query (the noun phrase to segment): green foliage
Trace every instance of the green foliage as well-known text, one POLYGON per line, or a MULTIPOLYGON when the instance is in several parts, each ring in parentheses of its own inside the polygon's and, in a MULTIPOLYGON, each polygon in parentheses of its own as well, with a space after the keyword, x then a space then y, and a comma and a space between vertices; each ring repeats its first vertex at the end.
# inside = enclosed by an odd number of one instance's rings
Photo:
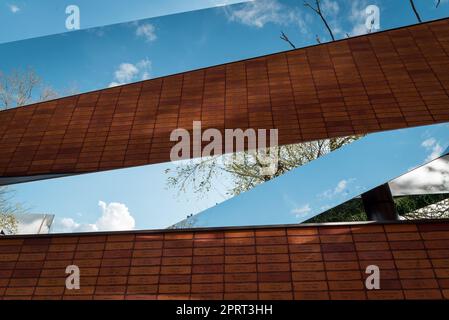
MULTIPOLYGON (((437 212, 441 215, 435 216, 428 212, 422 213, 420 214, 416 213, 412 215, 410 213, 414 212, 417 210, 439 202, 446 199, 449 199, 449 195, 445 194, 437 194, 433 195, 405 196, 396 198, 394 199, 398 215, 408 219, 424 219, 432 217, 437 218, 445 218, 449 217, 449 213, 446 207, 444 212, 437 212)), ((323 213, 305 222, 308 223, 344 222, 362 221, 366 221, 367 217, 363 207, 363 203, 360 198, 356 198, 323 213)))
POLYGON ((16 219, 14 215, 10 214, 6 214, 0 213, 0 230, 5 232, 7 234, 13 234, 17 233, 18 229, 18 224, 16 219))
POLYGON ((409 197, 411 196, 406 196, 395 199, 396 208, 400 216, 404 216, 411 212, 412 212, 418 209, 423 208, 430 205, 441 201, 448 198, 449 195, 445 194, 436 194, 434 195, 430 194, 428 195, 424 195, 409 197))
POLYGON ((318 223, 341 222, 367 221, 366 213, 364 211, 363 204, 361 199, 354 199, 347 202, 325 212, 305 222, 306 223, 318 223))

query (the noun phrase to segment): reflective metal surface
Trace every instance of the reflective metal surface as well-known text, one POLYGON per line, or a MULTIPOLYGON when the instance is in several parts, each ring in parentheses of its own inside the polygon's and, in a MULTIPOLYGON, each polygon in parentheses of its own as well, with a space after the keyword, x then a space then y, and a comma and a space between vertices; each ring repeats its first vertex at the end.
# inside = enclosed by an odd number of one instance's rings
POLYGON ((449 156, 443 157, 433 161, 424 166, 418 168, 394 180, 389 183, 393 196, 417 195, 449 193, 449 156))
POLYGON ((264 225, 300 223, 349 200, 363 193, 402 175, 447 153, 449 144, 449 124, 443 124, 383 132, 369 135, 355 142, 292 171, 280 177, 260 185, 249 191, 207 210, 180 223, 176 227, 207 227, 264 225))

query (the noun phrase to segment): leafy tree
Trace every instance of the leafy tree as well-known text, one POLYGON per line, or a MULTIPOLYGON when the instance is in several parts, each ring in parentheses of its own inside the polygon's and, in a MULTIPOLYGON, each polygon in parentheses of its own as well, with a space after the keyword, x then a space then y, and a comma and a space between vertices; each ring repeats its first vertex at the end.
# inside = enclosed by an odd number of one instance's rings
MULTIPOLYGON (((270 175, 264 175, 259 172, 266 166, 263 162, 259 161, 260 152, 242 152, 240 155, 240 161, 224 161, 220 155, 202 159, 196 159, 187 163, 180 164, 173 170, 167 169, 165 174, 168 174, 167 183, 168 187, 176 189, 180 192, 185 192, 189 187, 200 197, 205 195, 210 191, 215 178, 219 177, 224 174, 230 175, 232 179, 232 185, 227 192, 229 195, 234 196, 251 189, 257 185, 282 175, 287 172, 297 167, 316 159, 349 143, 359 138, 355 136, 348 136, 350 137, 336 138, 302 143, 275 147, 270 151, 277 153, 279 161, 276 170, 270 175)), ((229 154, 222 157, 231 157, 229 154)))
POLYGON ((12 197, 12 191, 6 187, 0 187, 0 230, 6 233, 11 234, 15 234, 17 231, 17 221, 14 215, 23 212, 23 210, 19 204, 13 204, 12 197))
MULTIPOLYGON (((50 87, 44 84, 40 77, 35 72, 30 68, 24 71, 16 69, 11 71, 8 75, 0 71, 0 110, 23 106, 31 103, 36 100, 41 101, 57 98, 57 93, 50 87)), ((13 191, 9 188, 0 186, 0 230, 12 234, 17 233, 17 221, 14 214, 27 212, 20 204, 13 202, 13 191)))
POLYGON ((438 194, 434 195, 431 194, 427 195, 423 195, 411 197, 401 197, 396 199, 395 201, 398 214, 402 216, 406 219, 412 220, 417 219, 434 219, 449 218, 449 206, 447 201, 449 197, 449 195, 445 194, 438 194))
MULTIPOLYGON (((394 198, 396 209, 400 217, 411 220, 419 219, 438 218, 449 218, 449 194, 431 194, 429 195, 405 196, 394 198)), ((338 222, 361 221, 367 221, 367 216, 364 210, 363 204, 361 198, 356 198, 327 211, 305 222, 308 223, 338 222)))

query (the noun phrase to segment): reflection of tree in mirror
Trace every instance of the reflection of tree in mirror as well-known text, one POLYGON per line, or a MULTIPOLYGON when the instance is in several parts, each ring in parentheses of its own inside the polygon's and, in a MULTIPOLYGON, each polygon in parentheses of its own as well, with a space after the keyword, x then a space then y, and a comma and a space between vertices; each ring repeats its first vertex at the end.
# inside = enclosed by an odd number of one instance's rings
POLYGON ((15 214, 21 213, 25 213, 25 211, 22 206, 22 205, 18 203, 14 203, 13 198, 13 191, 6 187, 0 187, 0 230, 4 231, 7 234, 13 234, 17 233, 17 229, 18 225, 17 219, 15 218, 15 214))
POLYGON ((405 219, 409 220, 426 219, 444 219, 449 218, 449 195, 445 194, 435 195, 424 195, 412 197, 402 197, 396 200, 396 204, 398 209, 398 213, 405 219))
MULTIPOLYGON (((0 110, 23 106, 38 101, 44 101, 56 98, 58 97, 57 93, 49 86, 44 84, 41 78, 37 75, 33 69, 29 68, 24 71, 17 69, 13 70, 8 74, 4 74, 0 69, 0 110)), ((14 214, 25 213, 26 211, 21 204, 14 203, 13 198, 13 190, 0 186, 0 229, 5 231, 8 234, 13 234, 17 232, 17 221, 14 214)))
POLYGON ((358 139, 355 135, 347 137, 336 138, 289 145, 282 146, 274 148, 274 152, 278 153, 278 165, 276 171, 271 175, 264 175, 260 173, 265 164, 258 161, 257 154, 250 152, 246 152, 242 153, 239 161, 223 161, 223 156, 217 156, 201 159, 196 159, 189 162, 178 165, 174 170, 167 169, 165 173, 170 175, 167 180, 167 184, 170 188, 174 188, 181 192, 191 190, 200 197, 205 195, 211 190, 216 178, 225 175, 231 176, 231 186, 227 191, 228 195, 234 196, 251 189, 257 185, 282 175, 287 172, 297 167, 305 164, 358 139))
MULTIPOLYGON (((421 219, 436 219, 449 218, 449 194, 437 194, 433 195, 405 196, 394 198, 397 212, 402 219, 414 220, 421 219)), ((363 207, 362 199, 356 198, 327 211, 305 222, 306 223, 342 222, 361 221, 366 221, 367 217, 363 207)))
POLYGON ((52 99, 57 98, 58 94, 49 86, 44 84, 41 78, 37 75, 33 69, 29 68, 24 71, 17 69, 12 70, 9 74, 4 74, 0 69, 0 109, 7 109, 26 105, 36 101, 46 101, 52 99))

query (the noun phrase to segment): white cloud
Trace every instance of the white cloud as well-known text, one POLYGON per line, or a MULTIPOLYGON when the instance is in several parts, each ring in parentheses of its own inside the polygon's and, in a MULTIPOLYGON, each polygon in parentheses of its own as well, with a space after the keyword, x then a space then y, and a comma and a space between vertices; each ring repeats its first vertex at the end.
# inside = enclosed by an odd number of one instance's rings
POLYGON ((436 142, 437 141, 433 138, 430 138, 428 139, 424 141, 423 141, 421 145, 426 148, 429 148, 433 146, 436 142))
POLYGON ((137 75, 139 71, 136 66, 130 63, 122 63, 119 67, 115 72, 115 79, 120 83, 125 83, 130 81, 137 75))
POLYGON ((443 152, 443 148, 434 138, 430 138, 422 142, 421 146, 428 150, 430 153, 425 160, 425 162, 428 162, 433 160, 441 156, 443 152))
POLYGON ((99 230, 109 231, 113 231, 126 230, 134 229, 135 225, 135 219, 131 215, 128 209, 124 204, 118 203, 114 203, 107 204, 100 200, 99 205, 102 210, 102 216, 97 220, 96 224, 99 230))
POLYGON ((60 233, 86 232, 93 232, 98 231, 97 225, 93 224, 81 224, 76 222, 71 218, 63 218, 61 219, 56 219, 54 227, 53 232, 60 233))
POLYGON ((147 40, 145 41, 151 42, 155 41, 157 38, 156 32, 156 28, 151 24, 147 23, 145 24, 139 25, 136 30, 136 35, 140 37, 143 37, 147 40))
POLYGON ((62 233, 84 232, 107 231, 112 231, 131 230, 135 228, 135 221, 125 204, 115 202, 108 204, 100 200, 99 205, 102 211, 101 217, 93 224, 82 224, 77 222, 71 218, 64 218, 56 220, 54 227, 53 232, 62 233))
POLYGON ((323 12, 327 14, 334 15, 335 15, 339 13, 340 11, 340 7, 337 1, 328 0, 324 0, 321 4, 322 13, 323 12))
POLYGON ((353 179, 344 179, 338 182, 336 187, 333 189, 331 189, 327 190, 320 195, 320 197, 325 198, 332 198, 335 196, 342 194, 346 194, 348 185, 354 181, 356 180, 352 178, 353 179))
POLYGON ((11 12, 15 14, 16 13, 17 13, 21 10, 17 5, 13 4, 9 4, 8 6, 11 12))
POLYGON ((124 63, 120 64, 118 68, 114 73, 114 79, 109 85, 109 87, 112 87, 125 84, 130 82, 149 79, 152 65, 151 61, 147 59, 143 59, 135 64, 129 63, 124 63))
POLYGON ((240 6, 225 7, 224 9, 227 14, 229 21, 238 22, 250 26, 258 28, 264 27, 268 23, 273 23, 279 25, 297 24, 299 27, 301 32, 306 32, 306 25, 301 15, 299 10, 288 7, 276 0, 258 0, 256 1, 250 1, 240 6))
POLYGON ((355 0, 352 1, 350 14, 348 20, 353 26, 352 30, 349 32, 350 36, 355 36, 367 34, 369 31, 366 26, 366 18, 367 20, 366 10, 367 6, 371 4, 366 0, 355 0))
POLYGON ((348 182, 347 180, 343 180, 338 183, 336 189, 335 187, 334 193, 338 194, 342 192, 346 189, 348 182))
POLYGON ((437 193, 449 191, 449 156, 447 156, 442 158, 435 160, 428 164, 406 174, 390 182, 390 187, 394 195, 414 194, 437 193))
POLYGON ((296 218, 302 218, 306 217, 308 213, 310 213, 312 209, 311 208, 309 204, 306 204, 306 205, 299 208, 296 208, 291 211, 294 215, 295 213, 296 218))

